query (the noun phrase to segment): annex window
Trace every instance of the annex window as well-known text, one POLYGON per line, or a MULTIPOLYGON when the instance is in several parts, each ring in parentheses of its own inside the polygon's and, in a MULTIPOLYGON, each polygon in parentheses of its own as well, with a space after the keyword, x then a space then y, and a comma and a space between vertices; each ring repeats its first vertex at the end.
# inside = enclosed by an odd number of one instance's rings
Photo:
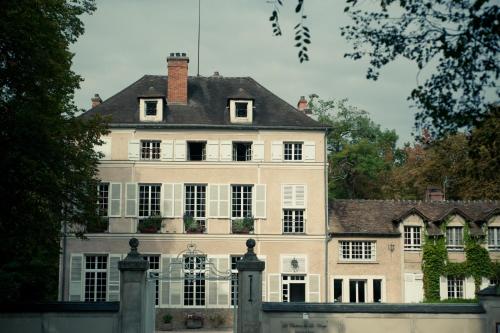
POLYGON ((247 111, 248 113, 248 102, 235 102, 235 116, 238 118, 247 118, 248 116, 247 111))
POLYGON ((252 217, 252 185, 232 185, 232 203, 231 208, 232 206, 231 218, 239 218, 252 217))
POLYGON ((340 260, 347 261, 374 261, 376 257, 376 243, 373 241, 340 241, 340 260))
POLYGON ((158 102, 156 101, 145 101, 145 115, 148 116, 156 116, 157 114, 157 106, 158 102))
POLYGON ((232 273, 231 278, 232 276, 231 283, 231 305, 233 306, 238 304, 238 277, 237 262, 244 258, 240 255, 232 255, 230 256, 231 262, 231 271, 232 273))
POLYGON ((206 159, 206 142, 194 141, 192 142, 187 142, 187 148, 188 160, 191 161, 205 161, 206 159))
POLYGON ((461 250, 463 247, 463 228, 461 227, 447 227, 446 230, 446 242, 448 249, 453 250, 461 250))
POLYGON ((464 280, 463 278, 455 277, 448 277, 447 282, 447 294, 449 299, 462 298, 464 297, 464 280))
POLYGON ((488 248, 491 250, 500 250, 500 227, 489 227, 488 230, 488 248))
POLYGON ((333 292, 334 290, 334 302, 342 302, 343 299, 342 298, 343 280, 341 279, 334 279, 333 292))
POLYGON ((185 214, 193 218, 196 224, 193 228, 200 228, 204 230, 206 226, 205 222, 206 214, 206 185, 185 185, 185 214))
POLYGON ((378 303, 382 302, 382 280, 380 279, 374 279, 373 282, 373 302, 378 303))
POLYGON ((417 250, 421 248, 421 227, 417 226, 405 226, 404 229, 404 249, 407 250, 417 250))
POLYGON ((283 233, 304 233, 304 210, 296 209, 283 209, 283 233))
POLYGON ((151 216, 155 216, 160 215, 161 185, 140 184, 139 187, 139 217, 144 218, 151 216))
POLYGON ((365 303, 366 301, 366 280, 349 280, 349 302, 354 303, 365 303))
POLYGON ((302 149, 303 143, 285 142, 284 145, 284 152, 283 156, 285 161, 291 161, 302 160, 302 149))
POLYGON ((490 279, 489 280, 489 285, 499 285, 500 283, 500 279, 494 278, 490 279))
POLYGON ((153 140, 142 140, 141 143, 141 159, 144 160, 159 160, 160 158, 160 147, 161 141, 153 140))
POLYGON ((282 292, 283 302, 305 302, 305 275, 282 275, 282 292))
POLYGON ((206 285, 205 280, 206 256, 185 256, 184 259, 184 306, 204 306, 205 304, 206 285))
POLYGON ((250 142, 234 142, 233 145, 233 161, 251 161, 252 157, 252 143, 250 142))
POLYGON ((108 216, 109 198, 109 183, 100 183, 98 186, 98 210, 99 216, 108 216))
MULTIPOLYGON (((158 277, 160 272, 160 255, 146 255, 142 258, 147 261, 148 261, 148 273, 152 273, 153 276, 158 277)), ((155 305, 158 306, 159 304, 159 281, 157 278, 155 281, 155 305)))
POLYGON ((84 277, 85 275, 84 300, 87 302, 102 302, 106 301, 107 279, 107 269, 108 259, 106 255, 86 255, 85 258, 85 264, 84 277))

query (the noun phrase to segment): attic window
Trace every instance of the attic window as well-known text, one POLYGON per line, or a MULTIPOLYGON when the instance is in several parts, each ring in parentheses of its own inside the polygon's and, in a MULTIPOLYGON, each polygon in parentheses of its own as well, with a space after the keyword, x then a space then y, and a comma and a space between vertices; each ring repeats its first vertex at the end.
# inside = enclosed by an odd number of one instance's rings
POLYGON ((145 109, 146 116, 156 116, 157 114, 157 101, 147 101, 145 102, 146 110, 145 109))
POLYGON ((236 113, 236 117, 239 118, 247 118, 247 114, 248 102, 236 102, 235 105, 236 113))

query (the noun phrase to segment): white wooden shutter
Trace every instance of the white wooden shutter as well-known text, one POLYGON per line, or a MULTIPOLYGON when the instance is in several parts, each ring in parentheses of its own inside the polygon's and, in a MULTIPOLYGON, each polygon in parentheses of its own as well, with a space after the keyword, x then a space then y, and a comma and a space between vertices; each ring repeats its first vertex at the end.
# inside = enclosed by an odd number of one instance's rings
POLYGON ((165 183, 163 185, 163 216, 166 217, 170 217, 168 218, 174 217, 174 193, 173 184, 165 183))
POLYGON ((83 299, 82 291, 83 287, 83 278, 82 280, 83 271, 82 273, 84 256, 81 254, 71 254, 70 271, 69 299, 69 301, 82 301, 83 299))
POLYGON ((176 161, 185 161, 186 159, 186 141, 184 140, 175 140, 174 155, 175 162, 176 161))
POLYGON ((208 187, 208 216, 214 218, 219 217, 219 185, 213 184, 209 184, 208 187))
POLYGON ((120 217, 121 215, 121 183, 110 183, 110 202, 108 215, 111 217, 120 217))
POLYGON ((257 162, 265 160, 264 159, 264 142, 262 141, 253 141, 252 148, 252 160, 257 162))
POLYGON ((140 156, 140 141, 138 140, 130 140, 128 144, 128 159, 131 160, 139 160, 140 156))
POLYGON ((173 161, 174 157, 174 145, 173 140, 163 140, 161 143, 161 160, 164 161, 173 161))
POLYGON ((126 186, 126 209, 125 216, 128 217, 136 217, 137 215, 137 183, 127 183, 126 186))
POLYGON ((282 184, 282 207, 285 208, 293 208, 294 204, 294 185, 288 185, 284 184, 283 186, 282 184))
POLYGON ((443 276, 440 276, 440 299, 443 300, 447 299, 448 297, 447 281, 447 277, 443 276))
POLYGON ((208 267, 210 267, 210 272, 209 270, 208 275, 214 275, 214 279, 210 279, 206 280, 208 294, 207 296, 208 302, 208 306, 215 306, 217 305, 217 301, 218 295, 217 297, 218 287, 218 281, 215 279, 217 274, 217 270, 218 258, 210 257, 209 256, 208 260, 210 264, 208 267))
POLYGON ((303 145, 303 160, 306 161, 315 161, 315 149, 316 149, 314 141, 305 141, 303 145))
POLYGON ((267 297, 266 282, 266 276, 265 272, 262 272, 262 300, 263 302, 267 301, 267 297))
POLYGON ((475 296, 475 287, 474 278, 472 277, 466 277, 464 283, 464 298, 467 299, 473 299, 475 296))
POLYGON ((163 305, 169 305, 170 303, 170 273, 169 271, 171 258, 165 255, 161 255, 161 269, 162 275, 166 278, 160 281, 161 295, 160 304, 163 305))
MULTIPOLYGON (((218 283, 217 300, 217 304, 220 305, 227 306, 229 303, 229 285, 230 281, 228 280, 219 280, 218 283)), ((227 257, 219 257, 218 260, 217 265, 217 269, 220 273, 218 274, 223 274, 229 271, 229 258, 227 257)))
POLYGON ((182 304, 183 280, 180 279, 182 275, 182 268, 183 262, 182 258, 171 258, 170 275, 173 278, 170 282, 170 305, 175 306, 179 306, 182 304))
POLYGON ((101 137, 102 142, 103 141, 102 145, 95 145, 94 147, 94 151, 102 153, 104 156, 100 159, 103 160, 110 160, 111 158, 111 137, 101 137))
POLYGON ((118 263, 122 258, 121 254, 111 254, 109 255, 108 278, 108 301, 119 301, 120 297, 120 272, 118 268, 118 263))
POLYGON ((206 160, 209 161, 218 161, 219 157, 219 142, 216 140, 209 140, 207 141, 206 150, 206 160))
POLYGON ((309 274, 308 277, 309 282, 308 289, 309 290, 308 294, 309 298, 308 302, 320 302, 320 275, 318 274, 309 274))
POLYGON ((253 210, 255 219, 256 218, 266 218, 266 184, 256 184, 254 188, 255 188, 255 191, 253 191, 253 202, 254 206, 253 210))
POLYGON ((274 161, 282 161, 283 159, 283 145, 282 141, 273 141, 271 145, 271 160, 274 161))
POLYGON ((306 208, 306 185, 300 185, 282 184, 282 208, 306 208))
POLYGON ((223 161, 232 161, 232 142, 230 141, 220 141, 220 160, 223 161))
POLYGON ((306 208, 306 186, 304 185, 295 185, 294 188, 294 206, 298 208, 306 208))
POLYGON ((219 185, 219 217, 223 218, 227 218, 230 217, 230 205, 229 207, 230 201, 230 185, 219 185))
POLYGON ((183 184, 173 184, 174 201, 173 204, 173 217, 182 217, 183 215, 183 191, 184 187, 183 184))
POLYGON ((281 292, 281 275, 279 274, 268 274, 269 278, 269 282, 268 286, 269 292, 269 302, 280 302, 281 300, 281 296, 280 298, 281 292))

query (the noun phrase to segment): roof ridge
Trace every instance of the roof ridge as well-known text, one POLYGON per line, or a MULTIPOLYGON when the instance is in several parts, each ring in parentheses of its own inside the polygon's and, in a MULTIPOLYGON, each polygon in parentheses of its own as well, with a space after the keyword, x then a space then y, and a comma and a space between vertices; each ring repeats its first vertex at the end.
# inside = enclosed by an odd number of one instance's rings
POLYGON ((500 204, 500 200, 485 199, 471 200, 451 200, 431 201, 418 199, 358 199, 360 198, 352 199, 344 199, 332 198, 331 201, 341 201, 348 202, 346 201, 357 202, 391 202, 414 203, 421 203, 444 204, 458 204, 481 203, 487 203, 500 204))

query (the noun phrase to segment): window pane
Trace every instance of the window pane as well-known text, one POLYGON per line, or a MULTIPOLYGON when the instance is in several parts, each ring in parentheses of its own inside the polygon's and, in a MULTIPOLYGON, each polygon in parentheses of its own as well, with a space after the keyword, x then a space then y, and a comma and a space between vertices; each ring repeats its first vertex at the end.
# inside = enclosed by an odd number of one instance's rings
POLYGON ((376 302, 381 302, 382 300, 381 294, 382 296, 381 290, 382 280, 378 279, 374 279, 376 280, 373 280, 373 301, 376 302))
POLYGON ((342 302, 342 279, 334 279, 334 301, 337 302, 342 302))

